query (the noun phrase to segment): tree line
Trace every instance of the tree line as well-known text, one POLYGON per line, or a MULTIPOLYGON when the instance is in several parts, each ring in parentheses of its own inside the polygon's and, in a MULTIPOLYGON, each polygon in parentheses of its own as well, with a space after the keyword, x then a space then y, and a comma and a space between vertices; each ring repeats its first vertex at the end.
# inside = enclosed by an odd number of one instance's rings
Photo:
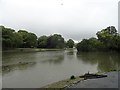
MULTIPOLYGON (((55 34, 48 36, 42 35, 44 36, 37 37, 36 34, 29 32, 25 30, 19 30, 17 33, 14 29, 8 28, 3 27, 5 26, 0 26, 1 29, 0 30, 2 30, 2 47, 3 49, 16 48, 54 48, 58 49, 69 48, 73 48, 75 45, 74 41, 71 39, 70 39, 67 41, 64 40, 63 36, 59 34, 55 34)), ((81 42, 77 43, 76 47, 79 53, 79 51, 109 51, 111 51, 109 50, 116 51, 120 51, 120 34, 119 34, 114 26, 110 26, 106 28, 101 30, 96 33, 97 38, 93 37, 92 37, 88 39, 83 39, 81 42)))
POLYGON ((102 51, 120 51, 120 34, 119 34, 114 26, 110 26, 105 29, 101 29, 103 30, 99 31, 96 33, 97 37, 98 38, 92 37, 88 39, 84 39, 80 42, 77 44, 77 50, 80 51, 99 51, 97 50, 102 51))
POLYGON ((25 30, 19 30, 17 33, 14 29, 3 27, 5 26, 0 26, 1 29, 0 30, 2 30, 2 48, 5 49, 20 48, 54 48, 58 49, 69 48, 73 48, 74 44, 74 41, 71 39, 70 39, 67 41, 65 41, 63 37, 61 36, 63 35, 57 34, 56 34, 48 36, 42 35, 44 36, 37 37, 36 34, 29 32, 25 30))

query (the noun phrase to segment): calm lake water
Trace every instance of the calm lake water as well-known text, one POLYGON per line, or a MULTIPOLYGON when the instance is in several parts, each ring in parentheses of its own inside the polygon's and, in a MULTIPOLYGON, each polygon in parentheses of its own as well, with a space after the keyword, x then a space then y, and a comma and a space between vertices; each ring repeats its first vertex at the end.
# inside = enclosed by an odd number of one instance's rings
POLYGON ((72 75, 81 75, 89 71, 89 72, 94 73, 100 71, 107 71, 111 70, 118 69, 118 64, 120 64, 120 55, 119 53, 103 52, 91 52, 85 53, 82 52, 78 54, 76 49, 73 50, 54 51, 36 52, 17 52, 9 53, 5 52, 3 53, 2 62, 3 65, 2 70, 2 81, 3 88, 39 88, 46 85, 50 84, 57 81, 69 78, 72 75))

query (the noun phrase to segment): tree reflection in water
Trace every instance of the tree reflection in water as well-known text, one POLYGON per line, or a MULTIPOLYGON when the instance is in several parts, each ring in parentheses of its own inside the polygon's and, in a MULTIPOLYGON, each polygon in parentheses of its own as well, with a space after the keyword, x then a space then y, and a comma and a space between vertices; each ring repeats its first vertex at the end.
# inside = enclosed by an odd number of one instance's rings
POLYGON ((120 56, 119 53, 115 52, 78 52, 80 53, 76 53, 78 54, 76 55, 78 59, 79 60, 83 61, 85 63, 89 63, 93 65, 95 64, 99 64, 98 65, 97 67, 98 71, 103 72, 111 71, 112 70, 116 70, 120 69, 119 65, 120 63, 120 59, 119 61, 120 56))
POLYGON ((59 55, 51 57, 50 58, 45 60, 41 60, 42 64, 43 63, 56 64, 61 64, 64 60, 64 55, 62 54, 59 55))

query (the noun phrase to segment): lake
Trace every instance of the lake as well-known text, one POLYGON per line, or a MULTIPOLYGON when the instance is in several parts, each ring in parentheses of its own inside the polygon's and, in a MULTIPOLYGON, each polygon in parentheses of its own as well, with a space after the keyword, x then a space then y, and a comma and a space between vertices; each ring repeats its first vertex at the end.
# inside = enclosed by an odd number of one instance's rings
POLYGON ((118 69, 118 64, 120 64, 120 54, 115 52, 85 52, 77 53, 77 50, 75 49, 71 50, 67 50, 55 51, 34 52, 3 52, 2 63, 3 64, 2 69, 2 84, 3 88, 39 88, 52 83, 65 79, 70 78, 70 76, 75 75, 81 75, 89 71, 90 73, 103 72, 118 69))

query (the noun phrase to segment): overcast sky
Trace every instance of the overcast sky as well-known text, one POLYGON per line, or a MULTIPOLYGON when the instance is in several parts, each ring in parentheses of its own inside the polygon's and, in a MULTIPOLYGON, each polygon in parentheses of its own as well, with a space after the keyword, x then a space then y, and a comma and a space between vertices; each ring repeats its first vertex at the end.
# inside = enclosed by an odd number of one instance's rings
POLYGON ((118 1, 120 0, 0 0, 0 24, 5 26, 8 27, 12 28, 16 30, 22 29, 26 29, 26 30, 34 33, 38 36, 45 35, 50 35, 55 33, 59 33, 66 39, 72 38, 73 39, 77 41, 79 41, 84 38, 88 38, 94 36, 95 36, 96 32, 109 26, 115 26, 118 30, 118 1))

